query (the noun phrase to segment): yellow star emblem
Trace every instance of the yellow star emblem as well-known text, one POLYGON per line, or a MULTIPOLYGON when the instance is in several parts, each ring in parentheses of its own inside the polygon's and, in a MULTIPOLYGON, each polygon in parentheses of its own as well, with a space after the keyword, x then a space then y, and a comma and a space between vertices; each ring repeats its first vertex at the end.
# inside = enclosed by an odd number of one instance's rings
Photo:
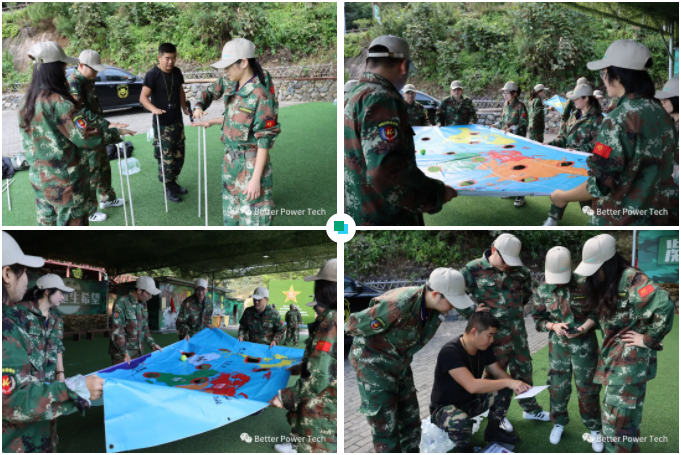
POLYGON ((296 296, 302 292, 295 292, 292 284, 289 291, 282 291, 286 296, 286 298, 285 303, 291 300, 295 303, 297 303, 296 296))

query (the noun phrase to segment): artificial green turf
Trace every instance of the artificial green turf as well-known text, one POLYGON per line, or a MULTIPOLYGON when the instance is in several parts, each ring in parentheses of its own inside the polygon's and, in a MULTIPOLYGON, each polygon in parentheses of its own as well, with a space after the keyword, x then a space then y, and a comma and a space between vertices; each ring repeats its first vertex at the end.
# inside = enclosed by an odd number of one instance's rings
MULTIPOLYGON (((424 215, 425 225, 433 226, 542 226, 548 216, 548 211, 551 204, 548 196, 526 197, 525 205, 518 208, 514 206, 514 198, 508 199, 502 199, 498 197, 479 197, 464 196, 456 198, 444 205, 442 210, 434 215, 424 215)), ((585 226, 589 218, 581 212, 579 203, 569 203, 563 218, 559 223, 560 226, 585 226)))
MULTIPOLYGON (((641 428, 641 437, 648 437, 646 442, 640 442, 641 453, 679 453, 679 339, 678 319, 676 315, 672 331, 664 339, 664 350, 658 353, 658 368, 656 378, 647 384, 641 428), (650 442, 650 435, 657 437, 667 437, 668 442, 650 442)), ((561 441, 558 445, 550 444, 549 437, 553 424, 549 422, 532 421, 523 419, 522 410, 514 398, 507 416, 520 440, 515 447, 514 452, 549 453, 568 453, 583 452, 592 453, 591 444, 582 440, 582 435, 590 431, 582 424, 579 412, 576 387, 573 379, 571 397, 568 406, 570 422, 565 428, 561 441)), ((532 356, 534 386, 545 385, 549 369, 548 356, 548 345, 532 356)), ((483 436, 488 420, 484 419, 480 429, 472 438, 472 446, 484 446, 483 436)), ((537 395, 537 402, 548 412, 550 408, 548 389, 537 395)), ((605 389, 601 389, 601 404, 605 389)), ((600 345, 601 340, 600 331, 597 332, 600 345)))
MULTIPOLYGON (((336 105, 318 102, 295 105, 279 109, 279 117, 282 133, 278 136, 270 153, 273 172, 273 197, 277 210, 305 210, 303 215, 280 215, 274 217, 273 225, 322 226, 337 210, 336 105), (308 209, 320 211, 318 215, 309 214, 308 209)), ((168 214, 165 209, 162 185, 158 180, 158 163, 153 157, 152 142, 147 142, 145 131, 129 139, 135 146, 132 156, 140 161, 141 172, 130 176, 136 226, 162 226, 205 225, 205 218, 198 218, 198 155, 198 128, 185 125, 185 163, 178 182, 189 190, 181 203, 168 202, 168 214)), ((221 128, 214 126, 206 130, 207 145, 209 225, 222 226, 222 170, 224 146, 220 140, 221 128)), ((6 194, 2 195, 3 226, 36 226, 35 194, 30 184, 27 170, 15 174, 16 181, 10 186, 12 211, 8 211, 6 194)), ((91 224, 98 226, 125 225, 123 207, 102 210, 109 216, 106 221, 91 224)), ((122 196, 117 159, 112 163, 112 184, 118 197, 122 196)), ((128 221, 131 226, 130 209, 128 201, 128 221)), ((127 196, 127 181, 123 180, 127 196)), ((205 206, 202 198, 202 214, 205 206)), ((201 176, 203 181, 203 164, 201 176)))
MULTIPOLYGON (((274 452, 274 443, 257 442, 247 443, 240 439, 240 435, 245 432, 255 439, 256 435, 262 437, 267 436, 276 437, 290 435, 290 427, 286 419, 286 410, 268 407, 259 415, 246 417, 235 422, 201 434, 159 446, 138 450, 138 452, 163 452, 167 453, 188 452, 222 452, 245 453, 274 452)), ((85 416, 74 414, 58 418, 57 430, 59 438, 58 451, 64 453, 105 452, 104 406, 96 406, 87 411, 85 416)), ((82 339, 78 342, 68 339, 64 340, 65 351, 64 364, 67 377, 79 374, 87 374, 111 366, 111 361, 108 353, 109 339, 99 335, 93 340, 82 339)), ((177 334, 172 334, 152 334, 153 338, 162 347, 178 342, 177 334)), ((303 349, 307 335, 301 335, 297 348, 303 349)), ((229 334, 236 337, 238 332, 234 330, 224 330, 229 334)), ((297 376, 290 376, 289 387, 296 381, 297 376)), ((140 428, 139 432, 144 432, 145 428, 140 428)), ((174 429, 168 428, 169 433, 174 429)))

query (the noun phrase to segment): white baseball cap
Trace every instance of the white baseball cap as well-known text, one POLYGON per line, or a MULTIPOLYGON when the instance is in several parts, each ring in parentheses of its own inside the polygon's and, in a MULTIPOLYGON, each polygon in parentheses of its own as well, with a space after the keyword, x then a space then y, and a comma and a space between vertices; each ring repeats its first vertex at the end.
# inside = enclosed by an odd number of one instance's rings
POLYGON ((105 66, 101 64, 101 59, 99 53, 93 50, 84 50, 79 56, 79 61, 84 64, 99 72, 107 70, 105 66))
POLYGON ((584 276, 590 276, 597 272, 603 263, 615 256, 616 252, 616 242, 615 238, 608 234, 602 234, 588 240, 583 247, 582 256, 582 261, 575 270, 575 273, 584 276))
POLYGON ((208 289, 208 282, 206 279, 202 278, 199 278, 195 280, 194 285, 194 289, 201 287, 208 289))
POLYGON ((328 281, 337 282, 337 258, 334 258, 327 261, 323 264, 317 275, 310 276, 304 277, 304 281, 311 281, 324 280, 328 281))
POLYGON ((558 246, 549 250, 546 256, 545 269, 545 281, 549 284, 564 284, 569 283, 571 276, 571 258, 570 251, 564 247, 558 246))
POLYGON ((387 48, 387 52, 369 52, 367 55, 368 58, 392 58, 401 60, 405 59, 409 62, 409 66, 412 73, 417 72, 416 68, 411 61, 409 46, 405 39, 392 35, 384 35, 378 37, 371 42, 369 49, 370 49, 376 46, 383 46, 387 48))
POLYGON ((679 77, 674 77, 666 83, 661 91, 656 91, 655 98, 660 99, 666 99, 679 96, 679 77))
POLYGON ((269 290, 263 287, 257 287, 252 295, 248 296, 251 298, 258 300, 265 298, 269 298, 269 290))
POLYGON ((454 80, 450 85, 450 89, 453 90, 459 88, 463 89, 463 87, 460 81, 456 80, 454 80))
POLYGON ((310 302, 306 304, 306 306, 311 307, 315 307, 317 304, 316 300, 314 295, 310 295, 310 296, 313 300, 310 302))
POLYGON ((402 92, 405 93, 410 92, 408 91, 414 92, 416 91, 415 86, 411 84, 406 84, 403 89, 402 92))
POLYGON ((502 89, 499 89, 499 91, 517 91, 518 89, 518 84, 512 81, 508 81, 502 89))
POLYGON ((48 289, 58 289, 64 292, 69 293, 73 292, 75 289, 65 286, 65 285, 61 277, 55 274, 48 274, 39 278, 36 283, 37 288, 41 290, 48 289))
POLYGON ((577 80, 576 85, 582 85, 586 84, 590 85, 588 79, 583 77, 581 77, 577 80))
POLYGON ((33 268, 42 267, 45 261, 41 257, 25 255, 17 243, 10 234, 3 230, 2 235, 2 267, 18 264, 33 268))
POLYGON ((255 45, 250 41, 242 38, 238 38, 225 44, 222 51, 221 60, 210 65, 215 68, 225 68, 242 59, 246 59, 255 58, 255 45))
POLYGON ((589 84, 577 85, 574 90, 568 93, 568 98, 572 100, 578 99, 582 97, 589 96, 593 95, 593 89, 589 84))
POLYGON ((640 71, 647 70, 646 64, 652 55, 648 47, 635 41, 626 39, 622 39, 614 42, 610 45, 606 51, 603 59, 587 63, 587 68, 591 70, 600 70, 611 66, 640 71))
POLYGON ((62 48, 58 43, 50 41, 35 43, 28 51, 28 56, 37 63, 48 63, 59 62, 76 64, 80 61, 74 57, 68 57, 62 48))
POLYGON ((156 288, 154 280, 148 276, 141 276, 136 281, 136 285, 137 289, 145 290, 146 291, 153 295, 157 295, 161 293, 160 289, 156 288))
POLYGON ((534 88, 533 90, 536 92, 542 91, 549 90, 549 88, 544 86, 543 84, 537 84, 534 88))
POLYGON ((603 98, 604 95, 603 95, 602 91, 598 90, 596 90, 593 92, 593 96, 595 96, 597 98, 603 98))
POLYGON ((357 80, 348 80, 344 85, 344 93, 346 93, 350 91, 353 87, 359 83, 359 81, 357 80))
POLYGON ((434 290, 441 293, 454 308, 462 309, 474 306, 475 303, 469 298, 465 291, 465 279, 461 273, 451 268, 437 268, 430 275, 427 285, 434 290))
POLYGON ((504 233, 497 237, 494 242, 493 245, 501 255, 505 263, 510 266, 523 266, 522 262, 519 257, 521 246, 521 241, 512 234, 504 233))

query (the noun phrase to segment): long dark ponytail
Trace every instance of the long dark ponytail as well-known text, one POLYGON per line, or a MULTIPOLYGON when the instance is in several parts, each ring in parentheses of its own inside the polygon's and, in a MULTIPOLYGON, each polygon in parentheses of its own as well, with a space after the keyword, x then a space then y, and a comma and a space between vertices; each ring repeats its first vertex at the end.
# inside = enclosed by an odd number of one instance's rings
POLYGON ((246 60, 248 60, 249 66, 253 71, 255 75, 257 75, 260 80, 261 84, 265 85, 266 81, 263 69, 259 63, 256 58, 250 58, 246 60))
POLYGON ((41 96, 49 96, 55 93, 59 95, 76 106, 77 102, 69 92, 67 80, 63 68, 64 62, 53 62, 51 63, 35 63, 31 81, 28 87, 27 92, 24 98, 24 105, 20 113, 21 120, 20 127, 28 133, 30 130, 30 125, 35 115, 36 100, 41 96))
POLYGON ((619 285, 622 275, 626 269, 630 267, 629 263, 617 252, 613 257, 603 263, 598 271, 592 275, 586 278, 585 290, 588 311, 595 311, 602 317, 609 318, 614 312, 617 305, 619 285), (600 278, 600 270, 604 271, 604 279, 600 278))

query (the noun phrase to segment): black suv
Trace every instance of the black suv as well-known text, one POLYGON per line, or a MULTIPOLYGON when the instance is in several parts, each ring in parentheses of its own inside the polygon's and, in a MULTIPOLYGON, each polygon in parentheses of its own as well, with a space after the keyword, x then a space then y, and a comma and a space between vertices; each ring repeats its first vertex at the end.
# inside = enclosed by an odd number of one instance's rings
MULTIPOLYGON (((382 295, 384 292, 372 288, 362 283, 347 276, 344 276, 344 321, 347 321, 350 314, 361 311, 369 307, 369 303, 372 298, 382 295)), ((346 336, 344 341, 346 347, 345 352, 347 356, 348 353, 348 349, 352 342, 352 337, 346 336)))
MULTIPOLYGON (((143 79, 116 67, 106 65, 106 70, 98 73, 95 79, 95 87, 96 93, 103 110, 109 110, 142 106, 139 101, 143 85, 143 79)), ((69 67, 65 70, 67 76, 73 72, 76 67, 69 67)))

